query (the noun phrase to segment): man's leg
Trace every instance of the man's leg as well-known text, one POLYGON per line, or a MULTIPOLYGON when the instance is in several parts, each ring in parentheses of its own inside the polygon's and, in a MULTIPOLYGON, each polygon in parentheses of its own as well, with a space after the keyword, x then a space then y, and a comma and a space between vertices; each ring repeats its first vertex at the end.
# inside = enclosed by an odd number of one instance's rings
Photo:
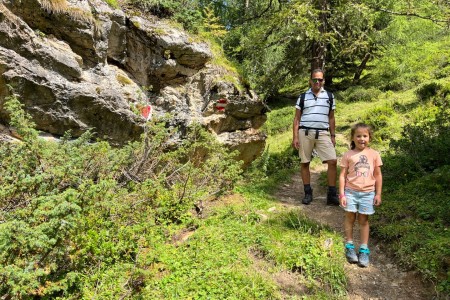
POLYGON ((335 149, 328 132, 321 132, 318 140, 316 144, 316 149, 322 162, 327 164, 328 193, 327 196, 327 205, 339 205, 336 186, 337 172, 337 162, 336 153, 335 149))
POLYGON ((339 205, 339 201, 337 193, 336 185, 337 173, 337 160, 328 160, 327 163, 328 167, 327 171, 328 187, 327 201, 327 205, 339 205))
POLYGON ((301 174, 302 180, 304 187, 305 196, 303 200, 302 199, 302 203, 306 205, 310 204, 313 199, 312 192, 313 192, 310 183, 310 163, 308 162, 306 163, 301 163, 301 174))
POLYGON ((328 186, 332 186, 336 187, 337 173, 337 160, 329 160, 326 162, 328 166, 327 172, 328 186))
POLYGON ((302 181, 304 185, 308 184, 309 186, 310 182, 310 162, 306 162, 308 163, 301 163, 301 175, 302 181))

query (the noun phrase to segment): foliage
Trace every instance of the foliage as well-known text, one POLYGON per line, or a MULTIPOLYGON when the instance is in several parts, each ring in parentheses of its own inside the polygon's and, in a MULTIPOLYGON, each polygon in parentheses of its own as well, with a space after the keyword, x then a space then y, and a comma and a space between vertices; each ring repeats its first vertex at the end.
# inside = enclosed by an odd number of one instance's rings
POLYGON ((417 89, 416 93, 420 101, 427 102, 431 98, 437 95, 440 90, 442 90, 442 85, 436 82, 430 82, 432 83, 427 83, 422 85, 417 89))
POLYGON ((365 102, 376 101, 379 96, 380 96, 382 92, 378 89, 374 88, 367 88, 360 86, 356 85, 350 87, 344 91, 337 93, 336 97, 338 97, 339 101, 342 101, 346 103, 359 102, 365 102))
POLYGON ((365 122, 370 126, 371 126, 376 133, 377 138, 384 140, 388 140, 391 135, 391 131, 389 126, 388 126, 393 114, 394 114, 394 110, 391 105, 384 105, 382 106, 378 106, 370 110, 364 118, 365 122))
POLYGON ((449 101, 448 98, 433 115, 431 113, 431 118, 423 120, 418 120, 417 124, 406 125, 403 129, 403 138, 391 142, 392 149, 395 150, 396 155, 392 157, 386 167, 389 175, 397 183, 406 182, 412 179, 420 177, 425 173, 431 172, 444 165, 450 165, 448 153, 448 149, 450 149, 449 116, 450 116, 449 101))
POLYGON ((432 22, 424 20, 416 20, 412 21, 402 18, 395 18, 382 34, 383 44, 387 46, 383 57, 376 61, 376 66, 371 64, 368 67, 371 72, 366 72, 362 79, 362 82, 380 89, 385 90, 402 91, 416 87, 425 81, 435 78, 440 78, 445 77, 445 68, 448 64, 448 58, 450 57, 448 32, 437 26, 432 22))
POLYGON ((113 8, 117 9, 118 7, 119 9, 119 5, 117 1, 117 0, 105 0, 107 4, 113 8))
POLYGON ((274 110, 268 113, 268 117, 267 121, 263 124, 263 129, 267 134, 271 136, 288 130, 292 128, 292 124, 294 115, 294 107, 295 103, 293 101, 290 106, 283 107, 279 109, 274 110))
POLYGON ((366 56, 376 55, 380 44, 378 31, 384 28, 387 23, 384 13, 371 11, 364 3, 349 1, 334 2, 326 7, 320 7, 317 1, 306 2, 296 1, 270 5, 261 0, 262 5, 258 12, 249 12, 250 16, 255 14, 260 17, 250 18, 241 26, 231 27, 230 32, 224 43, 224 47, 229 55, 243 64, 245 74, 259 93, 268 96, 277 94, 278 90, 307 78, 311 67, 311 58, 316 56, 315 49, 323 49, 326 61, 325 65, 328 84, 332 84, 334 78, 345 78, 353 75, 357 72, 366 56), (349 5, 355 9, 348 11, 349 5))
POLYGON ((315 299, 325 291, 324 299, 337 298, 342 297, 346 291, 342 289, 345 285, 346 281, 342 267, 343 257, 340 253, 340 243, 341 237, 333 233, 326 227, 312 221, 296 209, 286 211, 286 207, 278 210, 273 202, 267 202, 271 199, 266 192, 272 193, 272 177, 263 178, 238 187, 238 191, 252 202, 241 204, 245 207, 238 210, 227 207, 221 210, 221 214, 225 214, 231 217, 243 219, 247 222, 246 230, 241 231, 241 239, 245 240, 247 236, 245 232, 251 228, 256 231, 248 237, 252 243, 249 252, 261 262, 269 265, 273 271, 286 270, 297 273, 305 279, 301 280, 309 290, 305 293, 315 299), (244 208, 245 216, 239 214, 244 208), (268 216, 264 223, 264 216, 268 216))
POLYGON ((450 162, 448 154, 450 147, 449 119, 450 115, 450 92, 449 85, 435 82, 430 82, 420 85, 416 90, 417 100, 409 108, 410 123, 405 125, 402 130, 402 137, 391 141, 390 146, 390 154, 383 158, 384 203, 374 220, 374 233, 389 243, 385 243, 392 249, 399 261, 408 266, 418 269, 424 277, 436 283, 437 291, 446 295, 450 293, 449 279, 447 274, 450 240, 448 229, 450 216, 449 171, 450 162))
POLYGON ((203 30, 219 41, 221 41, 226 34, 227 33, 224 26, 220 24, 220 22, 219 18, 215 15, 214 11, 211 7, 211 5, 206 7, 205 6, 203 13, 204 13, 204 17, 203 30))
POLYGON ((0 294, 18 298, 31 297, 64 297, 115 298, 140 294, 148 279, 164 277, 157 265, 161 254, 170 238, 170 230, 195 226, 194 208, 201 201, 211 200, 231 188, 239 177, 240 163, 197 124, 188 130, 188 137, 178 149, 171 150, 174 131, 166 127, 164 122, 148 124, 147 130, 142 142, 134 142, 121 149, 115 149, 105 142, 90 142, 91 134, 87 133, 73 141, 68 133, 60 143, 48 142, 37 137, 37 133, 15 97, 11 97, 6 104, 13 125, 23 137, 23 141, 18 143, 4 143, 0 145, 1 166, 0 171, 0 294))
POLYGON ((286 173, 292 173, 299 165, 299 160, 297 151, 291 147, 292 137, 292 125, 294 110, 294 103, 289 98, 275 103, 267 114, 267 120, 261 129, 269 136, 266 142, 266 148, 262 156, 255 160, 245 175, 252 183, 252 179, 258 180, 261 178, 270 178, 274 179, 274 187, 280 179, 282 181, 286 179, 286 173))
POLYGON ((150 13, 162 18, 169 18, 183 25, 184 28, 192 32, 197 32, 201 26, 203 18, 202 19, 201 7, 199 7, 195 1, 187 1, 165 0, 127 0, 128 3, 144 12, 150 13))
POLYGON ((422 174, 420 178, 412 180, 402 186, 392 189, 390 193, 385 193, 384 202, 377 212, 373 222, 376 234, 386 240, 398 259, 404 265, 418 269, 424 277, 437 283, 437 291, 446 294, 450 293, 449 276, 446 271, 450 254, 450 235, 448 231, 450 216, 450 185, 448 179, 450 175, 450 168, 448 164, 433 171, 435 172, 422 174))

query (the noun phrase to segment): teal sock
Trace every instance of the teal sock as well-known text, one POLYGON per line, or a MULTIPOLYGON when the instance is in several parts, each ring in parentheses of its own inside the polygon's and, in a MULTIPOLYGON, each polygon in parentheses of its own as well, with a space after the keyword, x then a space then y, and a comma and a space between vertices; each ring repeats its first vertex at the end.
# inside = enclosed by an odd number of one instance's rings
POLYGON ((366 244, 361 244, 360 247, 362 249, 368 249, 368 245, 366 244))

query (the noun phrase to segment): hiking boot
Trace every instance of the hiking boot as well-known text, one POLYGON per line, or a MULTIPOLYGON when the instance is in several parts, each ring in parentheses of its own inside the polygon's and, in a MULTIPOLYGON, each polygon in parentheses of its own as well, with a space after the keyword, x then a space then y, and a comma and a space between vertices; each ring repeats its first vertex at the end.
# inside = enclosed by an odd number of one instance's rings
POLYGON ((358 265, 361 267, 367 267, 369 264, 369 258, 370 250, 366 248, 360 248, 359 251, 358 265))
POLYGON ((353 244, 348 243, 346 244, 345 245, 345 254, 348 262, 351 263, 357 263, 358 261, 358 257, 356 253, 355 248, 353 244))
POLYGON ((310 192, 305 192, 305 196, 303 200, 302 201, 303 204, 308 205, 312 202, 313 199, 312 190, 308 191, 310 192))
POLYGON ((340 204, 336 191, 328 191, 327 198, 327 205, 332 205, 336 206, 340 205, 340 204))

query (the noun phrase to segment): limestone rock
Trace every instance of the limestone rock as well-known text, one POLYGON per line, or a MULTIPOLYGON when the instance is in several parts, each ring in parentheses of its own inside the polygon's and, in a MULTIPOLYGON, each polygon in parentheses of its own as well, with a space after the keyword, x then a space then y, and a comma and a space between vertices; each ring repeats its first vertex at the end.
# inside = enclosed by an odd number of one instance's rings
POLYGON ((265 106, 252 91, 240 86, 237 79, 231 82, 224 79, 235 75, 209 63, 213 55, 205 42, 197 42, 186 33, 152 16, 130 16, 124 11, 113 9, 102 0, 68 0, 64 1, 32 0, 23 1, 1 0, 0 5, 0 123, 7 124, 9 117, 3 107, 5 99, 11 92, 9 85, 31 115, 39 130, 61 136, 69 129, 75 138, 90 128, 97 136, 118 144, 137 139, 143 131, 144 119, 135 112, 138 105, 151 104, 155 115, 169 113, 173 114, 172 125, 183 128, 194 122, 200 122, 217 136, 218 140, 231 148, 240 150, 242 159, 247 164, 261 153, 264 148, 265 136, 258 130, 265 121, 265 106))

